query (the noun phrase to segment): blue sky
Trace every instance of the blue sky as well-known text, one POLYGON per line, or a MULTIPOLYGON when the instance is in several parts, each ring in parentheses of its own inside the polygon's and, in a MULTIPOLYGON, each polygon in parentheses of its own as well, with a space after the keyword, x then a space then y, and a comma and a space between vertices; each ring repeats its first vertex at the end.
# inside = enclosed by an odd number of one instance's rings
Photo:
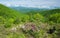
POLYGON ((59 5, 60 1, 60 0, 0 0, 0 4, 3 4, 7 6, 17 6, 15 7, 19 6, 30 7, 31 7, 44 8, 48 8, 52 6, 55 7, 60 7, 60 3, 59 5))

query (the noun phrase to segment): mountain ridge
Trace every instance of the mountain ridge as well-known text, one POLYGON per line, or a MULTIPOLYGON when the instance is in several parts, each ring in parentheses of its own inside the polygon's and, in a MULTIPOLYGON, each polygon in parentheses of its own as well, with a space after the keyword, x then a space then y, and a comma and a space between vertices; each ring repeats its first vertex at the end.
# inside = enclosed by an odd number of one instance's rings
POLYGON ((59 7, 55 7, 47 8, 38 8, 28 7, 18 6, 16 7, 14 6, 9 7, 11 8, 21 12, 29 12, 33 10, 34 11, 38 11, 49 10, 56 9, 60 9, 59 7))

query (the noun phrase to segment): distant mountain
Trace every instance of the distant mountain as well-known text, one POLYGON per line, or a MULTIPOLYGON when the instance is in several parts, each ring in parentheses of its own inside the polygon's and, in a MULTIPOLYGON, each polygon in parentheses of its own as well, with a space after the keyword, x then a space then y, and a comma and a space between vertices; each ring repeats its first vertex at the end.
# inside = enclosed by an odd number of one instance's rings
POLYGON ((47 10, 56 9, 60 8, 60 7, 55 7, 51 6, 48 8, 38 8, 28 7, 18 6, 16 7, 14 6, 9 7, 13 9, 21 12, 24 13, 32 11, 42 11, 47 10))
POLYGON ((34 14, 35 13, 39 13, 45 16, 49 16, 50 14, 59 13, 60 13, 60 7, 56 7, 50 6, 50 8, 36 8, 28 7, 24 7, 20 6, 16 7, 12 6, 14 7, 9 7, 15 10, 19 11, 23 13, 30 13, 34 14))
POLYGON ((24 12, 36 11, 47 10, 49 9, 47 8, 39 8, 27 7, 17 6, 19 7, 9 7, 12 8, 18 11, 22 12, 26 13, 24 12))

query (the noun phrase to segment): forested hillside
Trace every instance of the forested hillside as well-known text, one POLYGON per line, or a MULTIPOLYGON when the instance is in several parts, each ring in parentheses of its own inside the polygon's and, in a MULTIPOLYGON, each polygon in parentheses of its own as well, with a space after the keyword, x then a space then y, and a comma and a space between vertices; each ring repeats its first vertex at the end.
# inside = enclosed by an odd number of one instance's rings
POLYGON ((60 9, 56 9, 44 10, 39 10, 41 11, 38 10, 34 10, 36 11, 32 10, 30 11, 25 13, 19 12, 15 10, 12 8, 7 7, 1 4, 0 5, 0 35, 1 33, 0 38, 60 38, 60 9))

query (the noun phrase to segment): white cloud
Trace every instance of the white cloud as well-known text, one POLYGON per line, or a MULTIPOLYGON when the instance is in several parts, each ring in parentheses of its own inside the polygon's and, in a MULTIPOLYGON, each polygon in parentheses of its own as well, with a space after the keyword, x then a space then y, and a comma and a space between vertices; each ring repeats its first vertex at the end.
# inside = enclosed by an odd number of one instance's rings
POLYGON ((48 6, 43 6, 45 5, 41 6, 41 8, 51 8, 48 6))
POLYGON ((7 0, 4 1, 0 0, 3 2, 0 2, 1 3, 7 6, 17 6, 15 7, 19 6, 30 7, 43 8, 49 8, 49 6, 55 6, 53 5, 57 6, 60 6, 58 1, 56 0, 14 0, 10 1, 12 0, 6 1, 7 0))

